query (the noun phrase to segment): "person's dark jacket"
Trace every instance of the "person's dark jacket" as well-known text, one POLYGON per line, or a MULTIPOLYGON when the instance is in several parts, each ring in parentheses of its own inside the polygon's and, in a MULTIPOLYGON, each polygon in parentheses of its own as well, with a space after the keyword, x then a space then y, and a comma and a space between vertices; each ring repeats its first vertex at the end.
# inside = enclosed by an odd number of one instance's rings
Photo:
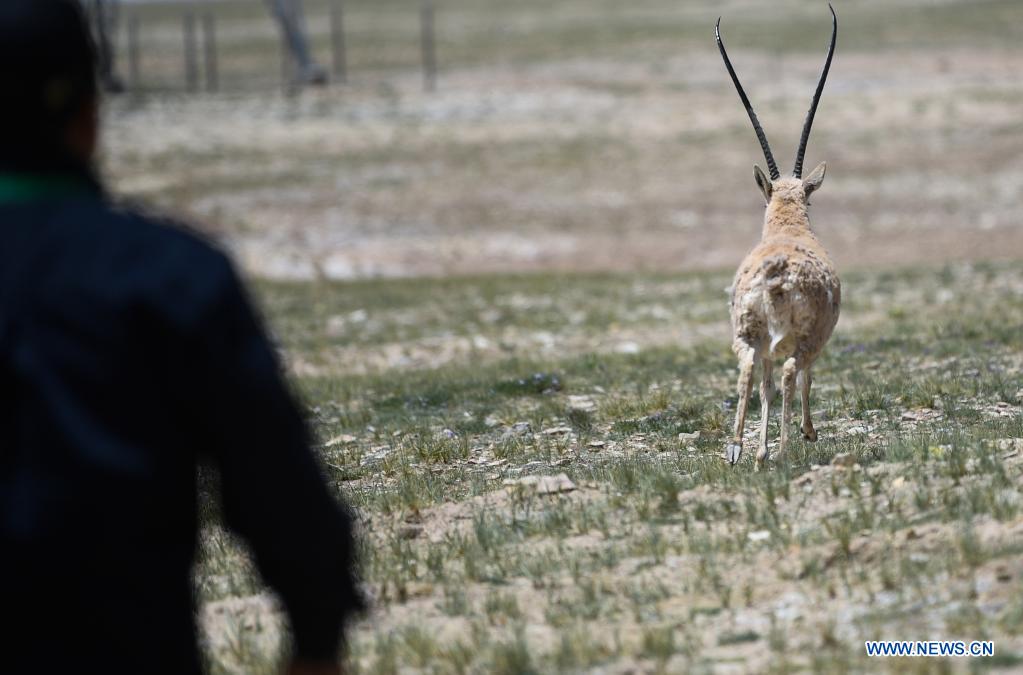
POLYGON ((227 257, 185 230, 110 206, 96 189, 82 185, 53 196, 0 203, 0 607, 6 627, 0 634, 0 673, 191 673, 199 670, 191 573, 197 540, 197 464, 205 457, 219 470, 223 510, 227 523, 249 542, 265 580, 278 591, 291 618, 297 656, 314 659, 335 656, 343 619, 358 603, 352 575, 352 538, 349 518, 324 483, 311 451, 301 414, 283 382, 278 360, 227 257))

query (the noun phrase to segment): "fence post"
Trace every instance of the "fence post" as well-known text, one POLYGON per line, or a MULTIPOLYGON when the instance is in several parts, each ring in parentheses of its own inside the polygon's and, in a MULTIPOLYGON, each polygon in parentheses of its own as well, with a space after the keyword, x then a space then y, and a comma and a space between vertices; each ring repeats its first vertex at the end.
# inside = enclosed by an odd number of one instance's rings
POLYGON ((336 80, 342 84, 347 83, 347 61, 344 28, 344 15, 343 0, 332 0, 330 7, 331 11, 331 26, 333 67, 336 80))
POLYGON ((139 43, 140 21, 138 16, 134 13, 129 16, 127 37, 128 47, 129 73, 129 90, 135 93, 139 93, 141 89, 141 72, 139 43))
POLYGON ((420 16, 421 22, 421 40, 424 87, 425 91, 432 92, 436 90, 437 68, 435 46, 435 21, 433 0, 421 0, 420 16))
POLYGON ((208 12, 203 15, 204 43, 204 49, 206 76, 206 87, 208 92, 217 92, 219 84, 215 16, 212 12, 208 12))
POLYGON ((189 92, 194 92, 198 90, 198 63, 196 37, 196 26, 195 15, 191 12, 185 12, 183 20, 184 46, 185 70, 186 87, 189 92))

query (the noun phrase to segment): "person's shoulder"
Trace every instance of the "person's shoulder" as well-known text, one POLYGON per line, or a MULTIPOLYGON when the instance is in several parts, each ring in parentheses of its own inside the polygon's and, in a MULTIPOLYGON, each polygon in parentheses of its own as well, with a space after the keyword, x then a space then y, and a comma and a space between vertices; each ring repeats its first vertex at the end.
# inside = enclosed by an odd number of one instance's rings
POLYGON ((217 243, 186 222, 156 211, 138 203, 96 200, 83 203, 79 208, 85 211, 83 220, 92 225, 90 235, 95 237, 100 245, 109 247, 113 253, 146 255, 145 262, 150 265, 162 258, 172 263, 205 264, 220 268, 226 261, 226 255, 217 243))
POLYGON ((91 200, 70 206, 63 216, 70 226, 77 229, 83 246, 90 250, 85 262, 93 273, 86 275, 111 291, 113 296, 144 301, 184 320, 218 302, 227 294, 233 294, 239 283, 229 256, 218 244, 188 224, 135 203, 91 200))

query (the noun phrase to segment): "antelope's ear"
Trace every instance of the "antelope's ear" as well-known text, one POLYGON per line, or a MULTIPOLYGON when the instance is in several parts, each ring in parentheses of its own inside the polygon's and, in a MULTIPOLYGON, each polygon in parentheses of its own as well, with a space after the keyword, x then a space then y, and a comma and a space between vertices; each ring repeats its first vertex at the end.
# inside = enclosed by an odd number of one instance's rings
POLYGON ((808 177, 803 180, 803 183, 805 194, 808 197, 821 186, 825 176, 826 170, 826 163, 824 162, 818 165, 808 177))
POLYGON ((771 182, 759 166, 755 165, 754 168, 754 175, 756 183, 763 194, 766 202, 770 202, 773 187, 771 182))

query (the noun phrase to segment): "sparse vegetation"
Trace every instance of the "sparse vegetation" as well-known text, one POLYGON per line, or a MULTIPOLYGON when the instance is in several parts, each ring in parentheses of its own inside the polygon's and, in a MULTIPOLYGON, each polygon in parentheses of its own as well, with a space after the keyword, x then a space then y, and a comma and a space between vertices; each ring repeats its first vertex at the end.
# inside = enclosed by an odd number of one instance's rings
MULTIPOLYGON (((717 419, 734 404, 732 360, 724 338, 669 345, 677 327, 727 333, 727 326, 650 318, 652 305, 702 315, 702 305, 723 307, 721 276, 531 277, 319 285, 261 284, 260 296, 311 411, 327 475, 360 513, 365 579, 376 609, 352 637, 356 672, 567 672, 591 669, 694 672, 728 666, 758 672, 872 670, 862 652, 862 640, 876 637, 994 639, 1001 663, 1014 664, 1023 650, 1019 598, 1023 590, 1023 416, 1023 329, 1023 284, 1018 266, 968 266, 848 275, 847 306, 828 352, 821 360, 813 404, 821 420, 818 443, 795 442, 787 460, 755 475, 748 457, 732 470, 719 457, 727 434, 717 419), (512 324, 522 337, 540 330, 559 347, 553 355, 523 345, 457 358, 431 339, 442 334, 447 342, 494 340, 510 326, 478 320, 513 296, 519 309, 512 324), (549 322, 547 312, 571 316, 599 294, 607 316, 632 316, 631 326, 647 340, 635 353, 617 353, 600 326, 549 322), (366 374, 347 374, 335 352, 364 353, 368 362, 395 346, 436 345, 428 370, 381 364, 366 374), (352 327, 353 341, 332 319, 358 310, 354 299, 374 294, 395 299, 352 327), (544 494, 505 481, 565 473, 575 489, 544 494), (412 337, 396 331, 397 318, 415 324, 419 312, 448 320, 412 337), (326 311, 309 315, 309 295, 326 311), (530 305, 545 308, 531 324, 530 305), (928 293, 945 300, 921 306, 928 293)), ((259 591, 251 566, 237 544, 214 527, 208 529, 197 579, 208 609, 259 591)), ((216 653, 226 663, 240 663, 254 651, 272 662, 278 642, 246 642, 230 630, 216 653)), ((256 604, 264 631, 278 624, 272 605, 256 604)))

